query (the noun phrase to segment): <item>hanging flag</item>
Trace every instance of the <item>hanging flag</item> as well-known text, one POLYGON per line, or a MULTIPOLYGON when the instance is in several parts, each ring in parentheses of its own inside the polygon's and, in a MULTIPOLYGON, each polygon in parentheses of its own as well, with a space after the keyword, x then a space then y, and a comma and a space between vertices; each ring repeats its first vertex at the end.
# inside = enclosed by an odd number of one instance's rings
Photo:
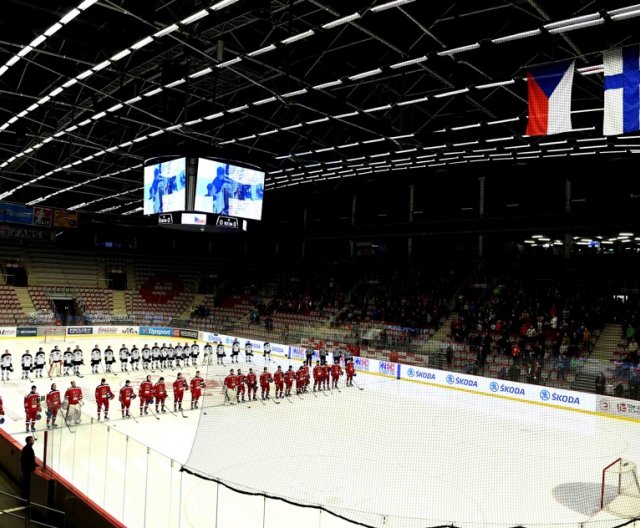
POLYGON ((617 135, 640 130, 640 44, 603 52, 604 64, 604 112, 603 135, 617 135))
POLYGON ((571 95, 575 60, 555 63, 530 69, 527 73, 529 112, 529 118, 526 133, 531 136, 556 134, 572 130, 571 115, 571 95))

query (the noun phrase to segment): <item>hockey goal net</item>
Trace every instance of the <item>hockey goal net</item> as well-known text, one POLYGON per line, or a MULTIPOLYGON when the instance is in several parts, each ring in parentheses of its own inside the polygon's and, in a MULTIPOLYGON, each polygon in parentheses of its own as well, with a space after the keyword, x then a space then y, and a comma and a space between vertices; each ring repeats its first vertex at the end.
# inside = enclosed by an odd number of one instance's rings
POLYGON ((44 343, 60 343, 66 341, 66 331, 64 327, 52 327, 46 329, 44 335, 44 343))
POLYGON ((602 474, 601 497, 601 509, 622 518, 632 518, 640 515, 640 485, 638 479, 636 464, 630 461, 619 458, 603 469, 602 474))

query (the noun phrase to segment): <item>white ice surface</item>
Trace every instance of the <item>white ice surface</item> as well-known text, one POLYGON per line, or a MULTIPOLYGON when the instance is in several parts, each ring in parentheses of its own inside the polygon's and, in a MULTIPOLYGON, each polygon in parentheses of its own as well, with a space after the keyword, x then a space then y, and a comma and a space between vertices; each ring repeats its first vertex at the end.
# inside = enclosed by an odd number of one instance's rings
MULTIPOLYGON (((453 523, 459 526, 578 526, 599 510, 601 469, 617 457, 640 461, 640 424, 361 374, 355 379, 365 390, 341 386, 341 393, 294 396, 288 402, 206 408, 190 464, 242 490, 260 490, 304 504, 320 504, 339 514, 374 526, 419 527, 453 523)), ((60 419, 60 428, 50 435, 48 463, 128 527, 319 526, 325 528, 349 525, 326 513, 287 505, 283 502, 242 495, 179 471, 189 458, 198 423, 199 412, 186 410, 187 419, 168 414, 140 417, 134 404, 137 421, 120 419, 118 402, 112 402, 111 423, 95 423, 93 392, 101 376, 89 375, 90 367, 85 364, 79 384, 85 391, 84 423, 71 434, 60 419)), ((14 379, 0 387, 8 419, 3 428, 22 442, 25 436, 21 402, 31 383, 19 380, 18 360, 25 341, 2 340, 0 346, 14 351, 14 379)), ((107 377, 115 393, 127 376, 121 373, 107 377)), ((48 378, 34 380, 42 396, 47 393, 51 382, 48 378)), ((119 348, 124 339, 102 339, 99 345, 119 348)), ((40 424, 36 454, 42 456, 44 419, 40 424)), ((97 339, 79 339, 86 356, 97 339)), ((141 371, 128 375, 136 387, 145 374, 141 371)), ((57 378, 58 388, 63 392, 71 378, 57 378)), ((141 344, 151 340, 125 337, 126 344, 141 344)), ((212 367, 218 381, 228 369, 212 367)), ((170 383, 176 373, 162 373, 170 383)), ((189 379, 194 369, 183 369, 189 379)), ((254 357, 261 369, 263 357, 254 357)))

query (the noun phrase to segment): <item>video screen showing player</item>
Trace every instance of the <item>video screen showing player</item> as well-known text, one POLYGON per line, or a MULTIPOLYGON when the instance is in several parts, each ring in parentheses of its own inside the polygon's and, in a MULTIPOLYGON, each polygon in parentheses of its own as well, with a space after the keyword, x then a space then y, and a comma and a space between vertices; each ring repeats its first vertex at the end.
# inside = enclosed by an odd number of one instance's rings
POLYGON ((264 189, 264 172, 237 166, 217 161, 200 158, 198 164, 195 199, 195 210, 223 215, 227 215, 256 220, 261 220, 264 189))
POLYGON ((148 166, 144 168, 144 214, 152 214, 176 211, 183 211, 186 207, 186 193, 185 158, 181 158, 148 166))

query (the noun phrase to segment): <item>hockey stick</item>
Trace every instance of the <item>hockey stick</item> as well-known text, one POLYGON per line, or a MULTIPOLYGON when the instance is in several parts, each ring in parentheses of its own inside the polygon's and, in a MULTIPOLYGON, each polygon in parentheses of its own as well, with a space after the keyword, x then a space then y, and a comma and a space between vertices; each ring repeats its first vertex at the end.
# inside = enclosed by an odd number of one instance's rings
POLYGON ((157 415, 153 410, 150 404, 147 408, 148 408, 151 413, 156 419, 156 420, 160 420, 160 419, 157 415))
POLYGON ((360 386, 356 381, 352 379, 353 384, 360 390, 364 390, 364 387, 360 386))
POLYGON ((68 406, 66 412, 63 416, 63 418, 68 429, 69 429, 70 433, 75 433, 75 431, 71 429, 68 420, 69 407, 68 406))
POLYGON ((138 422, 133 413, 130 413, 128 409, 127 411, 129 414, 127 415, 133 418, 133 419, 135 423, 139 423, 138 422))

